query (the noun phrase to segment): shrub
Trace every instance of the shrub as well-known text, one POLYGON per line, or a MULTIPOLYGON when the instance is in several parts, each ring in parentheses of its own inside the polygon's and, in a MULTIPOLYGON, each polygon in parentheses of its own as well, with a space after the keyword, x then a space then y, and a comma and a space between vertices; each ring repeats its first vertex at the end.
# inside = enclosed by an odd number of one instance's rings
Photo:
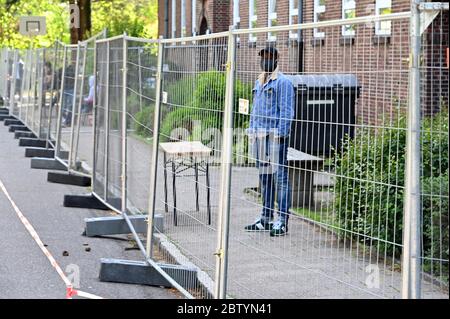
MULTIPOLYGON (((348 139, 344 142, 342 152, 333 159, 337 177, 335 181, 335 218, 343 236, 366 244, 368 248, 377 248, 382 256, 386 252, 387 256, 399 258, 402 250, 398 245, 402 243, 404 190, 405 182, 406 119, 403 115, 398 118, 395 128, 376 133, 368 129, 362 129, 353 140, 348 139)), ((423 218, 423 250, 426 257, 448 259, 448 109, 444 110, 432 117, 423 118, 421 139, 422 151, 422 194, 440 194, 440 196, 422 196, 423 218)), ((425 257, 424 269, 431 270, 431 262, 425 257)), ((444 271, 448 274, 448 263, 443 263, 444 271)), ((436 267, 432 271, 436 274, 436 267)))
MULTIPOLYGON (((226 78, 224 72, 212 71, 208 71, 200 74, 194 78, 180 80, 169 86, 173 93, 168 92, 170 103, 173 109, 163 120, 161 127, 161 139, 168 139, 172 130, 178 128, 183 128, 192 133, 195 121, 201 121, 201 131, 210 128, 216 128, 222 131, 223 119, 223 109, 225 100, 226 78)), ((248 97, 252 89, 251 85, 245 84, 236 79, 234 97, 235 123, 239 123, 244 126, 247 122, 237 111, 238 107, 238 99, 244 97, 248 97)))
POLYGON ((137 112, 135 116, 135 120, 133 123, 133 127, 135 131, 136 134, 143 137, 151 137, 152 135, 151 129, 152 130, 153 129, 154 113, 154 105, 150 105, 152 106, 147 106, 142 109, 142 111, 137 112))

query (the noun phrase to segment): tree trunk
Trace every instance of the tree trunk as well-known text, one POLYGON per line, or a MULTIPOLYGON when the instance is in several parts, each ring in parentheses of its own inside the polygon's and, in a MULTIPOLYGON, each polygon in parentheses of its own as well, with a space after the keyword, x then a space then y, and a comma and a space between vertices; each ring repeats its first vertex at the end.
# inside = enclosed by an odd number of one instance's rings
POLYGON ((79 9, 79 28, 70 28, 71 40, 71 44, 76 44, 80 41, 82 41, 89 37, 91 33, 91 0, 70 0, 69 3, 72 4, 77 4, 79 9))

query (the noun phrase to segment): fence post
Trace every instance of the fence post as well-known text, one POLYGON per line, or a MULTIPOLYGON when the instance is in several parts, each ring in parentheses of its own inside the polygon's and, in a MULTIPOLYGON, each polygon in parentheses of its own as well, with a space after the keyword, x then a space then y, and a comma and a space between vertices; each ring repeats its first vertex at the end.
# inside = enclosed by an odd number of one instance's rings
POLYGON ((56 121, 57 119, 57 126, 56 139, 55 144, 56 142, 55 156, 59 156, 58 155, 60 151, 61 128, 61 118, 64 105, 63 106, 64 100, 65 78, 66 65, 67 59, 67 47, 68 46, 64 45, 63 58, 63 67, 60 80, 61 82, 61 86, 57 116, 56 121))
POLYGON ((127 201, 127 194, 126 190, 127 184, 127 98, 127 37, 124 33, 123 40, 123 52, 122 56, 123 60, 122 71, 122 174, 121 178, 122 196, 122 205, 121 209, 123 213, 126 213, 127 201))
POLYGON ((219 199, 218 216, 218 232, 216 256, 215 299, 226 299, 227 281, 228 253, 229 231, 230 199, 231 176, 232 160, 233 132, 233 115, 234 93, 235 57, 235 38, 232 27, 230 27, 228 39, 228 52, 226 68, 226 88, 224 108, 224 118, 222 140, 221 178, 219 199))
POLYGON ((158 43, 158 56, 156 80, 156 85, 155 108, 154 115, 153 134, 152 157, 150 172, 150 178, 149 191, 150 195, 149 199, 148 218, 148 224, 146 246, 147 258, 151 258, 153 255, 153 223, 155 212, 156 186, 159 140, 160 118, 161 100, 162 80, 163 58, 163 48, 162 37, 160 37, 158 43))
MULTIPOLYGON (((15 99, 16 79, 17 72, 18 72, 17 68, 18 58, 17 60, 18 55, 18 51, 14 49, 13 54, 13 62, 11 70, 11 79, 10 90, 9 94, 10 114, 13 115, 14 113, 15 99)), ((20 119, 20 115, 18 112, 17 115, 20 119)), ((23 80, 23 75, 22 77, 22 82, 23 80)))
POLYGON ((97 39, 94 42, 94 59, 93 64, 94 84, 93 109, 93 119, 92 132, 93 136, 92 159, 93 160, 92 169, 91 184, 92 192, 95 192, 96 170, 96 164, 97 160, 96 156, 97 138, 96 134, 97 122, 97 107, 98 91, 97 87, 99 82, 98 79, 99 72, 97 70, 97 39))
POLYGON ((109 123, 110 117, 109 110, 110 112, 109 99, 109 82, 110 76, 109 72, 110 64, 110 42, 109 39, 106 43, 106 90, 104 112, 105 112, 104 116, 105 120, 105 132, 104 136, 105 140, 104 161, 104 170, 105 174, 104 179, 104 197, 105 203, 107 200, 108 185, 109 181, 108 174, 109 167, 108 163, 109 147, 109 123))
POLYGON ((70 171, 71 164, 73 160, 73 147, 75 131, 75 111, 77 93, 79 77, 79 71, 80 63, 79 65, 80 50, 81 44, 79 40, 77 46, 76 60, 74 78, 74 86, 72 102, 71 126, 71 127, 69 151, 68 166, 68 170, 70 171))
POLYGON ((410 70, 409 87, 408 127, 407 132, 406 166, 405 177, 404 215, 403 252, 402 297, 406 299, 415 299, 420 298, 421 278, 420 280, 421 267, 420 263, 421 245, 421 201, 420 197, 421 187, 420 173, 421 163, 420 137, 421 121, 420 88, 420 47, 421 43, 420 28, 420 15, 418 6, 421 0, 412 0, 411 5, 410 36, 410 49, 409 66, 410 70))

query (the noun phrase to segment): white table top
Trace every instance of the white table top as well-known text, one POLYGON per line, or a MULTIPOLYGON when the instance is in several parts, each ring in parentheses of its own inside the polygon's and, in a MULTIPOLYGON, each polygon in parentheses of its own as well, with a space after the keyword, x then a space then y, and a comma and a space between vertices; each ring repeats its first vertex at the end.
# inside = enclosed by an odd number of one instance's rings
POLYGON ((300 151, 296 149, 289 147, 288 149, 287 156, 287 160, 290 161, 323 161, 323 159, 319 157, 314 156, 300 151))
POLYGON ((161 148, 167 155, 175 157, 206 157, 210 156, 212 149, 206 146, 199 141, 182 141, 180 142, 168 142, 159 144, 161 148))

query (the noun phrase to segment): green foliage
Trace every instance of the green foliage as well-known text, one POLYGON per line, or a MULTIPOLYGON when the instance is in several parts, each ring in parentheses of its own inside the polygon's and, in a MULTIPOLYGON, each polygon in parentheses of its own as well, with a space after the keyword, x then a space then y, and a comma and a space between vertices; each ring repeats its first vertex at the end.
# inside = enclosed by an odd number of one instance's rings
MULTIPOLYGON (((35 47, 50 47, 55 40, 60 40, 66 43, 70 43, 69 20, 69 0, 19 0, 15 1, 7 0, 0 0, 0 47, 7 47, 23 49, 28 48, 32 45, 35 47), (37 36, 33 38, 25 37, 19 34, 19 16, 46 16, 47 34, 43 36, 37 36)), ((116 0, 112 1, 92 1, 91 8, 91 22, 92 26, 91 35, 97 34, 107 27, 109 36, 121 35, 125 32, 129 35, 138 37, 151 38, 157 38, 158 22, 158 5, 157 0, 116 0)))
MULTIPOLYGON (((161 127, 161 139, 169 139, 173 129, 185 129, 190 132, 194 139, 201 139, 201 133, 210 128, 214 128, 221 131, 223 123, 223 110, 225 99, 226 78, 224 72, 212 71, 206 71, 194 77, 186 78, 173 83, 167 88, 169 105, 164 106, 165 109, 171 108, 173 109, 163 120, 161 127), (200 133, 192 131, 195 129, 200 130, 200 133)), ((234 101, 235 111, 238 109, 238 99, 248 95, 252 88, 248 85, 236 79, 235 86, 234 101)), ((237 124, 246 125, 246 121, 240 118, 242 116, 235 112, 235 122, 237 124)))
POLYGON ((68 4, 59 0, 26 0, 14 1, 5 11, 7 0, 0 0, 0 47, 8 47, 22 49, 28 48, 32 45, 35 47, 48 47, 57 39, 68 42, 70 37, 69 32, 69 17, 68 4), (37 36, 33 38, 23 36, 19 34, 19 18, 22 16, 46 16, 47 34, 42 36, 37 36))
MULTIPOLYGON (((383 255, 386 251, 387 256, 399 258, 401 253, 402 233, 405 177, 406 117, 402 115, 393 123, 385 123, 384 127, 390 127, 374 134, 373 130, 363 128, 353 140, 346 140, 341 154, 337 154, 334 163, 337 177, 335 181, 335 196, 336 221, 342 230, 342 235, 365 244, 369 248, 376 249, 383 255)), ((426 257, 448 259, 448 115, 448 110, 444 109, 434 116, 423 118, 421 142, 422 150, 422 178, 423 224, 423 246, 426 257), (435 194, 429 197, 425 194, 435 194), (438 255, 442 248, 442 255, 438 255)), ((431 270, 431 262, 425 258, 424 263, 426 269, 431 270)), ((443 263, 444 270, 448 274, 448 263, 443 263)), ((432 270, 436 274, 436 264, 432 270)))
POLYGON ((91 10, 92 12, 92 35, 100 32, 107 27, 109 36, 121 35, 125 32, 129 35, 134 37, 157 38, 158 21, 157 0, 115 0, 113 1, 100 1, 92 2, 91 10))

